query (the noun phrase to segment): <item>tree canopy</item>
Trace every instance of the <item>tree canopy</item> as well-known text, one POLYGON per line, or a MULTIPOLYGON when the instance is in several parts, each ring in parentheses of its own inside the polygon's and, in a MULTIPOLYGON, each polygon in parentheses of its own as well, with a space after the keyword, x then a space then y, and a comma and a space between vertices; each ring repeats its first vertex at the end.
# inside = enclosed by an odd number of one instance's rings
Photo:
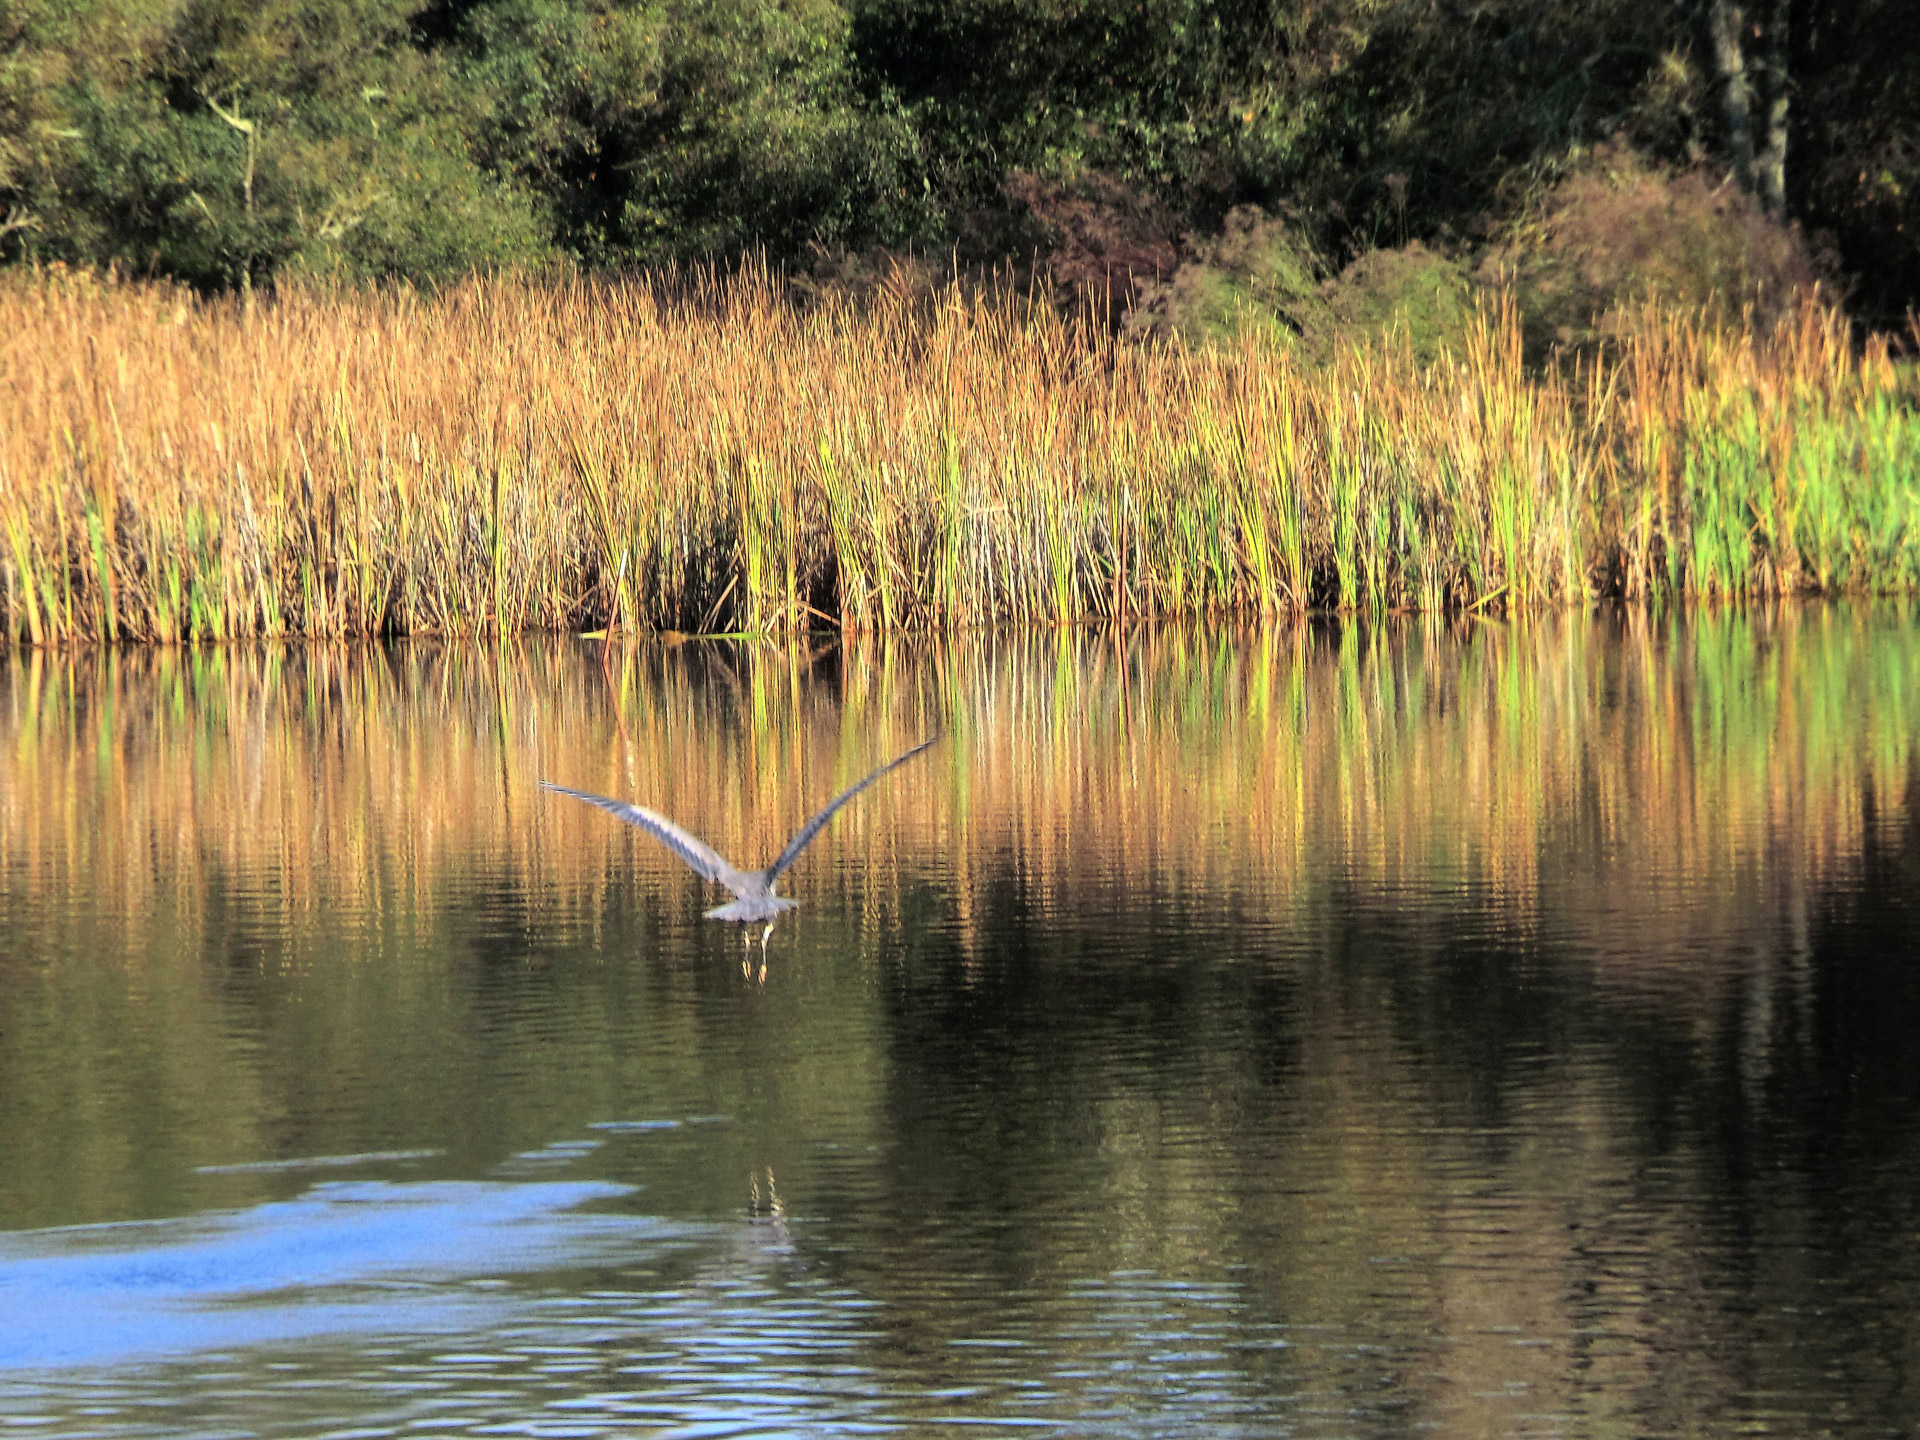
POLYGON ((0 258, 115 264, 220 288, 287 270, 420 278, 564 258, 598 268, 722 259, 758 249, 780 260, 910 246, 982 260, 1028 252, 1059 234, 1036 195, 1080 195, 1083 209, 1153 216, 1157 235, 1216 235, 1237 206, 1283 217, 1330 264, 1409 241, 1454 248, 1487 241, 1600 146, 1625 146, 1655 164, 1728 174, 1832 251, 1866 310, 1893 319, 1920 296, 1920 67, 1900 0, 1756 0, 1749 12, 1722 0, 581 0, 8 0, 0 9, 0 258))

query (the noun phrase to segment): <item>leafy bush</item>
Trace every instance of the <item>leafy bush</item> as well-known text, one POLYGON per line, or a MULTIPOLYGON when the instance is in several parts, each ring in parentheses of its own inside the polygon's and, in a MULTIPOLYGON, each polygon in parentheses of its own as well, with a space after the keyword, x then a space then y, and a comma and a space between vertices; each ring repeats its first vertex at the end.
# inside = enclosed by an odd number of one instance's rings
POLYGON ((1479 290, 1467 265, 1460 259, 1413 241, 1404 246, 1378 250, 1360 256, 1323 290, 1327 313, 1323 329, 1313 336, 1322 352, 1339 340, 1367 340, 1392 335, 1403 339, 1415 361, 1424 364, 1437 360, 1443 352, 1460 356, 1481 306, 1479 290))
POLYGON ((620 6, 581 0, 494 0, 473 6, 450 27, 452 51, 474 92, 487 98, 479 152, 491 171, 517 177, 549 199, 557 242, 595 264, 674 263, 761 250, 780 260, 796 259, 815 244, 834 247, 900 244, 929 232, 926 183, 912 129, 897 111, 861 95, 847 54, 848 15, 834 0, 776 6, 757 0, 679 0, 620 6))
POLYGON ((1608 147, 1552 189, 1538 208, 1517 224, 1481 266, 1483 283, 1512 286, 1533 352, 1585 347, 1619 330, 1629 313, 1651 299, 1682 310, 1704 310, 1731 317, 1749 309, 1762 324, 1790 310, 1822 272, 1799 232, 1766 216, 1752 196, 1698 168, 1672 174, 1621 148, 1608 147))
POLYGON ((1363 253, 1336 276, 1326 277, 1324 263, 1295 228, 1250 206, 1232 212, 1220 239, 1198 242, 1196 257, 1180 267, 1169 283, 1151 289, 1128 323, 1137 332, 1173 332, 1197 342, 1224 340, 1248 325, 1277 332, 1308 358, 1327 360, 1341 345, 1399 335, 1419 362, 1430 363, 1445 349, 1459 355, 1476 312, 1477 284, 1464 261, 1417 243, 1363 253))
POLYGON ((1006 183, 1007 194, 1026 208, 1038 231, 1036 238, 1047 245, 1050 276, 1077 296, 1126 309, 1179 264, 1179 218, 1151 196, 1102 171, 1086 171, 1067 179, 1047 179, 1031 172, 1015 172, 1006 183))
POLYGON ((1326 266, 1300 229, 1251 205, 1231 210, 1219 237, 1191 241, 1193 255, 1164 283, 1143 287, 1140 301, 1126 323, 1136 333, 1177 333, 1190 342, 1220 341, 1250 325, 1282 335, 1318 335, 1324 331, 1330 315, 1320 288, 1326 266))
POLYGON ((193 1, 171 10, 128 4, 122 17, 104 6, 44 7, 16 18, 0 113, 9 123, 0 187, 10 253, 162 271, 206 286, 241 284, 287 265, 336 274, 427 276, 540 259, 548 252, 535 209, 524 194, 479 170, 468 155, 466 105, 445 66, 411 45, 407 5, 388 0, 193 1))

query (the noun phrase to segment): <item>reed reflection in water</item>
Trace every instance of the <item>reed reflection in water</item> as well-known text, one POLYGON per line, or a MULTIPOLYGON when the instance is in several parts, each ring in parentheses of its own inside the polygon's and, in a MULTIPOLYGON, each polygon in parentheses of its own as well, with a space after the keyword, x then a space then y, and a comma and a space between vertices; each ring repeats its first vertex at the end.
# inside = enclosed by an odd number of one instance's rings
POLYGON ((1144 628, 797 650, 556 641, 502 651, 424 645, 11 656, 0 663, 0 1225, 0 1404, 56 1433, 163 1434, 512 1429, 601 1435, 693 1424, 751 1432, 1040 1421, 1085 1434, 1675 1433, 1720 1428, 1898 1434, 1920 1410, 1920 984, 1913 895, 1920 886, 1920 628, 1907 607, 1240 629, 1144 628), (775 943, 766 985, 740 977, 737 942, 700 922, 710 891, 647 839, 539 795, 543 775, 666 810, 729 854, 758 854, 842 785, 936 729, 950 740, 845 810, 789 878, 805 907, 775 943), (485 1218, 426 1242, 338 1207, 422 1216, 444 1202, 485 1218), (9 1293, 103 1347, 70 1364, 32 1338, 9 1293), (315 1269, 249 1263, 316 1232, 348 1252, 315 1269), (216 1283, 173 1279, 212 1253, 216 1283))

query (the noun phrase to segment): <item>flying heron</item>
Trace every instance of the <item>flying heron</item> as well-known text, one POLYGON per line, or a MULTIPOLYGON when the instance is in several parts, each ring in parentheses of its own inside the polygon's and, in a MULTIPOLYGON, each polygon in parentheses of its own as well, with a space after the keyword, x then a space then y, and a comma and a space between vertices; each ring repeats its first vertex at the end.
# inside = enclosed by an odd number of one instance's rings
MULTIPOLYGON (((876 769, 832 799, 794 834, 776 860, 760 870, 739 870, 702 841, 661 814, 633 804, 542 781, 543 789, 581 799, 652 835, 704 879, 721 884, 738 898, 704 913, 706 918, 748 925, 765 922, 761 936, 763 955, 776 918, 799 903, 773 893, 776 881, 844 805, 893 770, 932 746, 942 737, 936 734, 876 769)), ((750 944, 751 931, 743 930, 743 941, 750 944)))

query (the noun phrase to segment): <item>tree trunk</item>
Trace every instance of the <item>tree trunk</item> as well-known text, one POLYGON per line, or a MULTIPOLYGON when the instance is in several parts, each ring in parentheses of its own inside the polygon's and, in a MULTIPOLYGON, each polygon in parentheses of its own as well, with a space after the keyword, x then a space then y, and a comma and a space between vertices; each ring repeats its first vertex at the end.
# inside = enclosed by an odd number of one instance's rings
POLYGON ((1711 55, 1721 83, 1723 108, 1734 171, 1739 182, 1750 190, 1754 187, 1755 159, 1752 128, 1753 90, 1748 76, 1741 42, 1745 21, 1741 7, 1730 0, 1710 0, 1707 17, 1711 55))
POLYGON ((1767 107, 1765 143, 1756 160, 1755 186, 1764 208, 1776 218, 1785 216, 1785 181, 1791 84, 1789 69, 1790 0, 1774 0, 1763 42, 1765 48, 1764 71, 1767 83, 1767 107))
POLYGON ((1706 15, 1709 54, 1719 83, 1732 170, 1742 186, 1757 196, 1767 213, 1783 218, 1786 204, 1785 184, 1791 98, 1790 47, 1792 0, 1754 0, 1755 6, 1765 5, 1765 24, 1753 24, 1736 0, 1707 0, 1706 15), (1748 46, 1754 51, 1751 65, 1748 59, 1748 46))

